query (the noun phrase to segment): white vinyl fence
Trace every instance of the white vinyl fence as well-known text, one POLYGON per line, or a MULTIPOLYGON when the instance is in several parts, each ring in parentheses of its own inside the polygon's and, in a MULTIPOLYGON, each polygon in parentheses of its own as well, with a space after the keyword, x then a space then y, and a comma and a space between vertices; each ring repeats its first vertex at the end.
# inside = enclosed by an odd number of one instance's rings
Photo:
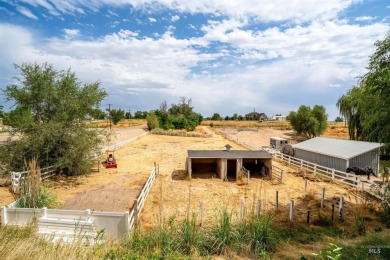
POLYGON ((63 237, 67 235, 74 238, 75 234, 75 229, 82 227, 85 231, 87 225, 91 225, 89 232, 95 237, 100 231, 104 231, 103 238, 120 239, 129 235, 133 227, 138 223, 140 215, 160 167, 156 163, 145 184, 136 200, 135 199, 133 209, 128 212, 103 212, 87 210, 73 210, 53 209, 41 208, 43 209, 23 208, 11 208, 16 204, 13 203, 8 206, 1 208, 1 225, 5 225, 26 226, 34 220, 38 219, 38 234, 47 234, 53 236, 59 236, 63 237))
POLYGON ((340 171, 313 163, 304 160, 289 156, 285 154, 281 153, 274 153, 273 156, 274 158, 295 166, 304 169, 306 169, 322 177, 331 179, 334 181, 349 185, 350 186, 355 187, 359 190, 364 191, 380 199, 384 199, 377 195, 377 190, 381 189, 377 184, 372 181, 367 180, 366 183, 361 181, 361 177, 354 174, 340 171))

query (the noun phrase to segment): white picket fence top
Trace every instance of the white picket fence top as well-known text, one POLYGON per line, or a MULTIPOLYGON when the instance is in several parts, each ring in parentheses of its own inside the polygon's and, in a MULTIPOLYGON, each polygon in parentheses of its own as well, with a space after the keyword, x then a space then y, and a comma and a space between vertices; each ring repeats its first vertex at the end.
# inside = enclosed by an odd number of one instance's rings
MULTIPOLYGON (((51 234, 51 239, 54 236, 62 237, 66 231, 61 231, 59 227, 65 222, 71 223, 73 220, 77 224, 78 221, 83 220, 91 221, 95 225, 97 230, 105 230, 105 238, 110 237, 114 239, 120 239, 126 236, 129 236, 134 226, 138 224, 140 215, 153 184, 159 171, 159 165, 155 164, 148 178, 135 201, 132 209, 128 212, 101 212, 88 210, 72 210, 52 209, 14 208, 16 203, 16 202, 10 204, 10 205, 1 207, 1 226, 10 225, 25 226, 32 222, 36 217, 38 221, 42 218, 51 220, 46 222, 52 223, 58 229, 58 234, 51 234)), ((42 227, 40 231, 42 234, 42 227)))
MULTIPOLYGON (((139 139, 144 136, 145 136, 150 132, 146 132, 139 135, 125 140, 105 148, 101 149, 99 153, 95 154, 94 159, 98 158, 104 154, 107 150, 114 150, 122 147, 126 145, 127 144, 139 139)), ((25 174, 29 172, 30 171, 24 171, 20 172, 11 172, 11 175, 12 189, 14 193, 17 192, 20 186, 20 182, 24 175, 25 174)), ((49 178, 53 176, 57 173, 57 169, 53 166, 49 166, 41 169, 41 179, 43 180, 49 178)))

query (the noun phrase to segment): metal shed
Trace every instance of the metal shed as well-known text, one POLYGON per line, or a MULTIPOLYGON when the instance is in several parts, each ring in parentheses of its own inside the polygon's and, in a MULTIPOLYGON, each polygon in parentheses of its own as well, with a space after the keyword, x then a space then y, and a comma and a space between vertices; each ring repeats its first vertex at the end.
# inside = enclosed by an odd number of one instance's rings
POLYGON ((378 143, 367 142, 323 137, 317 137, 291 146, 295 149, 295 157, 301 159, 314 163, 341 171, 345 171, 346 168, 354 166, 359 167, 370 167, 377 173, 379 169, 379 150, 382 145, 378 143))
POLYGON ((267 169, 267 172, 271 173, 272 161, 272 154, 262 150, 257 151, 235 150, 231 150, 229 145, 226 150, 188 150, 188 154, 186 166, 187 171, 190 178, 194 176, 203 177, 207 177, 210 175, 216 175, 223 180, 228 179, 230 180, 237 179, 239 173, 243 167, 251 171, 251 177, 253 173, 267 169))

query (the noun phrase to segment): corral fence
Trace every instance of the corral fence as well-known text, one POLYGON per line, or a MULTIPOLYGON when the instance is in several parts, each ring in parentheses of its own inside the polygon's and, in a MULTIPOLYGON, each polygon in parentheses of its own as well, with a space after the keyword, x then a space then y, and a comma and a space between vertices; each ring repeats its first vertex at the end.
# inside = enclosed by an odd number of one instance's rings
MULTIPOLYGON (((150 132, 146 132, 139 135, 125 140, 105 148, 101 149, 99 153, 95 154, 94 159, 96 159, 100 157, 108 150, 113 150, 118 149, 126 145, 127 144, 139 139, 147 135, 150 132)), ((13 193, 18 192, 20 185, 21 180, 28 171, 23 171, 21 172, 11 172, 11 181, 12 189, 13 193)), ((49 166, 41 169, 41 179, 43 180, 51 177, 61 172, 57 167, 53 166, 49 166)), ((101 168, 100 161, 98 164, 99 169, 101 168)))
POLYGON ((312 172, 317 175, 324 178, 331 179, 333 181, 341 183, 357 188, 357 190, 364 191, 368 193, 373 196, 382 200, 383 198, 378 195, 377 192, 380 188, 377 184, 372 181, 368 180, 366 181, 367 183, 361 181, 361 177, 354 174, 349 173, 340 171, 313 163, 300 159, 281 153, 274 153, 273 156, 276 159, 286 163, 290 166, 291 165, 295 166, 301 169, 305 169, 312 172))
POLYGON ((25 208, 14 208, 15 202, 7 206, 1 207, 1 225, 23 226, 27 226, 36 219, 38 220, 38 234, 48 235, 54 239, 57 237, 74 239, 77 234, 75 230, 82 231, 81 236, 94 240, 100 232, 104 232, 103 239, 111 238, 112 239, 120 239, 124 237, 129 236, 133 228, 139 221, 140 215, 155 179, 159 172, 159 165, 155 164, 148 178, 134 203, 132 209, 128 212, 103 212, 87 210, 73 210, 53 209, 41 208, 43 209, 25 208))
MULTIPOLYGON (((319 225, 328 225, 335 221, 343 222, 346 210, 354 210, 358 203, 357 198, 350 195, 346 198, 343 196, 337 197, 327 194, 324 187, 319 193, 316 188, 309 189, 307 179, 302 187, 302 196, 297 199, 292 199, 289 190, 277 190, 272 194, 268 193, 260 199, 250 200, 242 198, 239 203, 239 208, 232 208, 236 214, 238 221, 246 221, 250 217, 256 216, 258 218, 263 214, 271 212, 278 221, 294 223, 303 223, 319 225), (344 207, 348 202, 349 208, 344 207)), ((206 214, 204 209, 208 207, 204 202, 200 202, 199 209, 199 213, 200 219, 198 219, 200 226, 204 226, 205 218, 215 218, 215 214, 206 214)))

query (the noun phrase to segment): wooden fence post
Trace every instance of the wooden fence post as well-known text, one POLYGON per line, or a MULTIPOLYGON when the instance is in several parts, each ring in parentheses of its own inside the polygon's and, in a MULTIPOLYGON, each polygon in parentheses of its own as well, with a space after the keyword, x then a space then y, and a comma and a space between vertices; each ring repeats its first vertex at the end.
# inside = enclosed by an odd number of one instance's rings
POLYGON ((323 188, 322 191, 321 204, 321 208, 325 207, 324 206, 325 191, 325 188, 323 188))
POLYGON ((136 199, 135 198, 133 207, 134 211, 134 216, 133 214, 134 220, 134 225, 138 225, 138 219, 139 215, 138 208, 138 199, 136 199))
POLYGON ((8 225, 7 224, 7 209, 4 205, 2 208, 1 206, 1 222, 2 226, 8 225))
POLYGON ((278 199, 279 195, 278 197, 278 191, 276 191, 276 209, 278 209, 278 199))
POLYGON ((243 199, 241 199, 240 206, 240 220, 243 221, 244 215, 244 203, 243 199))
POLYGON ((261 206, 261 202, 262 201, 258 200, 257 205, 257 218, 259 219, 260 218, 261 206))
POLYGON ((317 164, 314 164, 314 174, 318 173, 317 172, 317 164))
POLYGON ((289 156, 288 159, 288 164, 290 167, 291 161, 291 156, 289 156))
POLYGON ((290 222, 293 222, 294 212, 294 202, 295 201, 291 200, 290 205, 290 211, 289 218, 290 222))
POLYGON ((201 226, 205 225, 204 224, 204 203, 202 202, 200 202, 200 206, 201 216, 201 226))
POLYGON ((307 213, 307 224, 310 224, 310 210, 308 210, 307 213))
POLYGON ((101 160, 98 160, 98 172, 100 173, 102 170, 102 165, 101 160))
POLYGON ((307 179, 305 179, 304 188, 304 197, 306 197, 307 193, 307 179))
POLYGON ((303 169, 303 159, 301 159, 300 162, 300 168, 303 169))
POLYGON ((339 208, 339 221, 342 222, 343 220, 343 210, 344 198, 342 197, 340 197, 339 208))
POLYGON ((281 170, 281 184, 284 184, 284 170, 281 170))
POLYGON ((332 179, 334 182, 335 178, 335 169, 332 169, 332 179))
POLYGON ((157 166, 156 162, 154 162, 154 167, 155 173, 157 176, 157 166))

